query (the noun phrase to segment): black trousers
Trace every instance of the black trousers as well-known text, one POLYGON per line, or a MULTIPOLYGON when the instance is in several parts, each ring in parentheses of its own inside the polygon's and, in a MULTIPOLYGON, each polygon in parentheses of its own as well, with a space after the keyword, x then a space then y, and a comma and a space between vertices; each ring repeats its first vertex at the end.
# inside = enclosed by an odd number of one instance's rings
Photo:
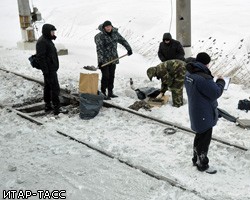
POLYGON ((60 105, 59 95, 60 93, 60 88, 58 80, 57 73, 58 72, 54 71, 47 74, 44 74, 44 101, 46 104, 50 104, 52 100, 52 104, 55 106, 53 107, 59 107, 60 105))
POLYGON ((197 156, 201 158, 200 160, 202 165, 207 165, 209 161, 208 157, 207 156, 212 136, 212 132, 213 128, 211 128, 206 131, 202 133, 196 133, 194 140, 193 146, 194 154, 193 161, 195 164, 197 160, 197 156))
POLYGON ((106 89, 108 89, 108 91, 112 93, 114 86, 114 80, 115 76, 116 64, 112 64, 102 67, 101 68, 102 75, 101 84, 101 90, 102 92, 106 92, 106 89))

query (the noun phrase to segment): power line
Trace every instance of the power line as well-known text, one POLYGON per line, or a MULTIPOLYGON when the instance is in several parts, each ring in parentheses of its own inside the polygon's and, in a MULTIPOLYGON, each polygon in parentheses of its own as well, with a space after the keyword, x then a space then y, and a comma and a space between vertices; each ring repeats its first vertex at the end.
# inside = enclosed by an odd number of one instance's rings
POLYGON ((172 0, 170 0, 171 6, 171 17, 170 21, 169 32, 171 31, 172 22, 173 12, 173 5, 172 0))

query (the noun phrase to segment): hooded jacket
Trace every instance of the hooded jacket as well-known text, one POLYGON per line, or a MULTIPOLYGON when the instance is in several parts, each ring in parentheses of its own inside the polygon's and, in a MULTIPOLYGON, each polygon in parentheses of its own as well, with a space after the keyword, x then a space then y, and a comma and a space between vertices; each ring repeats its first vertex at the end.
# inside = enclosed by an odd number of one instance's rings
MULTIPOLYGON (((118 43, 122 45, 126 48, 127 51, 131 50, 131 48, 127 41, 120 35, 117 28, 113 27, 111 33, 108 33, 104 30, 103 25, 102 23, 98 28, 100 31, 101 32, 97 34, 94 39, 96 44, 97 55, 98 59, 98 64, 104 64, 114 59, 118 58, 117 46, 117 42, 118 43)), ((119 63, 119 60, 118 59, 116 62, 113 63, 117 64, 119 63)))
POLYGON ((218 119, 218 115, 217 106, 218 106, 217 99, 222 95, 225 84, 225 82, 223 79, 219 79, 214 83, 213 77, 209 69, 203 64, 199 62, 191 62, 186 65, 187 72, 185 79, 185 84, 188 100, 189 113, 191 124, 191 129, 198 133, 202 133, 206 131, 216 125, 218 119))
POLYGON ((56 30, 55 26, 54 26, 50 24, 44 24, 42 28, 42 35, 38 40, 36 46, 36 50, 37 60, 42 69, 43 73, 46 74, 47 74, 52 71, 57 71, 59 67, 59 62, 57 52, 57 50, 53 42, 51 41, 54 39, 56 39, 56 36, 51 36, 51 31, 56 30))
POLYGON ((185 54, 184 50, 180 42, 176 40, 172 39, 172 37, 170 33, 164 33, 163 38, 163 40, 160 44, 158 51, 158 56, 159 58, 162 62, 173 59, 185 60, 184 56, 185 54), (163 41, 166 40, 166 39, 170 40, 170 44, 169 42, 168 44, 163 41))

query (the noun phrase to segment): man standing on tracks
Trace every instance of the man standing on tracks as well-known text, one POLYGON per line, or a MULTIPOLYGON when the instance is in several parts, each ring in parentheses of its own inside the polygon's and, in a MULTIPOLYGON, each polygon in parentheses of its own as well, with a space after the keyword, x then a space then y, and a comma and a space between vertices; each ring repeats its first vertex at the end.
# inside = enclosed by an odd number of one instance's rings
POLYGON ((106 100, 110 100, 110 98, 112 98, 119 97, 113 93, 114 83, 116 64, 120 63, 119 62, 118 60, 106 66, 102 67, 101 66, 106 63, 115 59, 118 58, 117 46, 117 42, 118 43, 122 45, 126 48, 128 56, 132 55, 132 50, 130 46, 126 40, 119 33, 117 28, 113 27, 110 21, 106 21, 97 28, 101 31, 97 34, 94 39, 95 39, 97 53, 98 61, 98 66, 100 69, 102 73, 101 86, 101 92, 106 96, 106 100), (106 89, 108 89, 108 94, 106 94, 106 89))
POLYGON ((168 89, 169 88, 170 89, 172 93, 172 99, 174 108, 175 107, 179 107, 183 105, 183 91, 185 72, 186 72, 185 65, 186 63, 180 60, 168 60, 154 67, 150 67, 147 71, 147 73, 148 77, 151 81, 153 77, 156 77, 157 79, 161 79, 162 85, 161 83, 161 87, 160 94, 155 98, 157 99, 161 99, 164 94, 168 89))
POLYGON ((59 68, 59 62, 58 58, 57 51, 53 42, 51 41, 56 39, 55 33, 56 29, 54 25, 48 24, 44 24, 42 28, 42 35, 38 40, 36 46, 36 52, 38 64, 41 66, 44 78, 44 96, 45 108, 45 112, 47 112, 54 109, 54 114, 57 115, 61 112, 60 105, 59 95, 60 91, 60 87, 58 82, 57 71, 59 68), (53 106, 52 108, 51 102, 52 101, 53 106))
POLYGON ((160 44, 158 51, 158 56, 161 61, 164 62, 168 60, 174 59, 185 60, 184 55, 185 57, 185 53, 183 48, 180 42, 176 40, 172 39, 172 37, 170 33, 164 33, 163 38, 163 40, 160 44))
POLYGON ((217 122, 218 118, 218 114, 217 105, 218 107, 217 99, 222 95, 225 84, 224 78, 219 78, 214 82, 211 72, 208 67, 211 59, 209 55, 205 52, 201 52, 196 56, 196 61, 188 63, 186 64, 187 73, 185 79, 185 85, 188 98, 189 112, 190 119, 191 123, 191 129, 196 132, 193 145, 193 157, 192 159, 194 167, 195 165, 199 171, 207 171, 209 167, 209 160, 207 156, 210 143, 211 142, 213 126, 215 126, 217 122))

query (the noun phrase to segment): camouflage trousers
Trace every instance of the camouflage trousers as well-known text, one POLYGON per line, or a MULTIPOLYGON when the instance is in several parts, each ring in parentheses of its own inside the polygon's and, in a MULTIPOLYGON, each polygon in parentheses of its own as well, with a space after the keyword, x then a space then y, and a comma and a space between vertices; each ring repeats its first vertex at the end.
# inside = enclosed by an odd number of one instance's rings
POLYGON ((185 73, 180 73, 182 74, 179 74, 178 78, 174 78, 176 79, 174 80, 172 85, 170 86, 172 87, 169 87, 172 93, 172 99, 174 108, 175 107, 179 107, 183 105, 183 91, 184 83, 185 73))
POLYGON ((183 105, 183 85, 182 87, 176 88, 171 87, 170 89, 172 93, 172 98, 174 108, 175 107, 179 107, 183 105))

